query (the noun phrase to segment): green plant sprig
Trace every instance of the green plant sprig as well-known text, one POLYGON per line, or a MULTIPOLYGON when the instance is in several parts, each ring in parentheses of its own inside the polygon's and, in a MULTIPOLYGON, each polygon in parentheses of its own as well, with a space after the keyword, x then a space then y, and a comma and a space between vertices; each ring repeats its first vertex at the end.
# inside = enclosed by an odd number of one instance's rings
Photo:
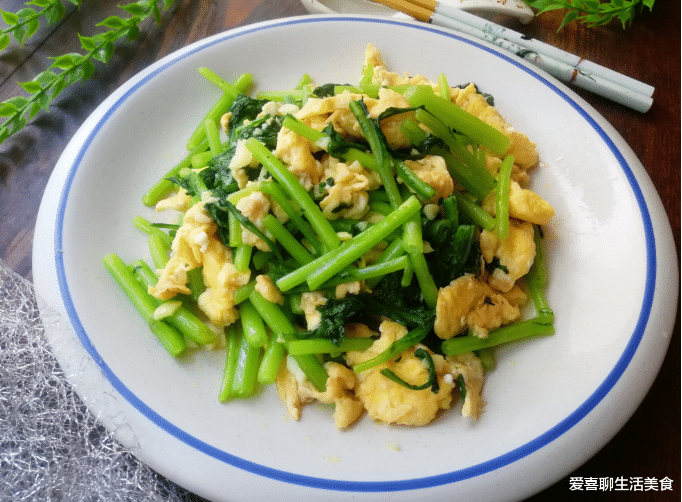
MULTIPOLYGON (((54 24, 63 18, 67 10, 61 0, 32 0, 25 3, 25 7, 16 12, 11 12, 0 10, 0 17, 9 26, 0 32, 0 50, 5 49, 11 42, 11 36, 12 34, 17 42, 22 45, 39 29, 41 22, 41 17, 45 19, 47 25, 54 24), (37 6, 39 10, 34 9, 32 6, 37 6)), ((67 0, 78 8, 81 5, 83 0, 67 0)))
MULTIPOLYGON (((94 60, 107 64, 115 52, 114 42, 124 37, 130 40, 136 39, 140 32, 139 24, 151 16, 155 18, 158 25, 161 21, 161 11, 169 8, 176 0, 141 0, 119 7, 131 16, 127 17, 111 16, 96 25, 108 29, 91 37, 78 35, 84 54, 70 53, 51 58, 53 62, 47 69, 37 75, 32 81, 18 83, 30 96, 16 96, 0 103, 0 117, 6 118, 0 126, 0 143, 23 128, 29 120, 42 110, 49 111, 50 104, 65 88, 79 81, 83 82, 91 77, 95 70, 94 60)), ((43 0, 32 0, 36 2, 43 3, 43 0)))
POLYGON ((567 10, 558 29, 560 30, 573 21, 578 21, 590 27, 603 26, 617 19, 625 29, 631 23, 638 11, 645 7, 651 10, 656 0, 611 0, 604 2, 597 0, 527 0, 527 3, 541 14, 549 11, 563 9, 567 10))

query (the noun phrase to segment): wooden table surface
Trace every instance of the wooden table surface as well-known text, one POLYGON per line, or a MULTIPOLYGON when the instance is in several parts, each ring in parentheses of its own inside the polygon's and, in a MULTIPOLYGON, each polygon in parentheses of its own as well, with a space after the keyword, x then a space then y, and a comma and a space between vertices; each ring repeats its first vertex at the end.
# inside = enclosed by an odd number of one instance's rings
MULTIPOLYGON (((276 18, 308 14, 298 0, 176 0, 174 7, 163 13, 161 26, 146 22, 137 41, 117 45, 116 53, 108 66, 98 65, 94 76, 84 84, 67 88, 52 106, 49 114, 41 113, 21 131, 0 144, 0 259, 21 276, 30 279, 34 226, 43 191, 57 160, 70 139, 86 118, 102 100, 129 78, 154 61, 196 40, 233 27, 276 18)), ((590 28, 574 23, 557 32, 561 14, 557 12, 539 16, 529 25, 523 26, 513 20, 495 19, 500 23, 652 85, 656 88, 653 108, 643 115, 577 89, 578 94, 595 107, 624 138, 644 165, 660 195, 671 223, 679 257, 680 227, 680 1, 658 0, 651 12, 644 11, 626 31, 618 25, 590 28)), ((570 475, 578 478, 672 478, 673 491, 652 490, 645 492, 571 492, 568 476, 530 500, 577 500, 592 496, 613 500, 661 501, 680 500, 680 313, 677 305, 678 311, 670 349, 652 389, 629 422, 595 457, 570 475)), ((68 3, 66 18, 52 26, 43 26, 23 47, 14 42, 0 54, 0 102, 24 93, 18 83, 30 80, 50 63, 49 57, 80 50, 75 34, 92 35, 100 31, 94 25, 109 15, 122 13, 112 0, 85 1, 78 10, 68 3)), ((15 12, 24 6, 22 0, 1 0, 0 10, 15 12)), ((198 500, 189 494, 188 500, 198 500)))

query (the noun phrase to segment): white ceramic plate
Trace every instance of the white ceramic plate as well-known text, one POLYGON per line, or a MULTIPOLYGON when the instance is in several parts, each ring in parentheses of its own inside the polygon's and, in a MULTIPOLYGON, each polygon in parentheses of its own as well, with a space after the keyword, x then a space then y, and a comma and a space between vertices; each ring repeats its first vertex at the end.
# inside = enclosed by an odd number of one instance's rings
POLYGON ((677 269, 673 240, 662 205, 640 163, 615 131, 584 102, 550 77, 489 46, 427 25, 379 18, 310 16, 252 25, 213 36, 168 56, 133 78, 100 105, 68 145, 47 186, 36 229, 33 272, 53 347, 65 371, 92 412, 151 467, 192 491, 213 500, 252 501, 278 494, 280 500, 454 500, 471 496, 475 500, 509 500, 527 497, 563 477, 589 458, 621 428, 645 396, 663 360, 673 324, 677 294, 677 269), (489 405, 479 422, 471 423, 454 410, 425 429, 379 425, 366 418, 345 433, 336 430, 328 407, 308 406, 299 422, 290 420, 271 387, 254 399, 223 404, 216 401, 224 353, 200 353, 175 362, 162 349, 100 263, 103 255, 115 251, 126 261, 147 257, 145 237, 130 224, 135 214, 159 218, 140 204, 142 194, 183 155, 186 138, 219 93, 196 72, 203 65, 230 79, 250 71, 261 89, 288 89, 307 71, 318 83, 358 81, 367 42, 376 44, 393 70, 435 77, 443 71, 452 84, 472 81, 495 96, 497 107, 508 120, 537 143, 542 160, 533 178, 534 188, 554 205, 557 214, 547 232, 551 284, 547 295, 556 313, 556 335, 498 350, 498 368, 488 376, 483 394, 489 405))

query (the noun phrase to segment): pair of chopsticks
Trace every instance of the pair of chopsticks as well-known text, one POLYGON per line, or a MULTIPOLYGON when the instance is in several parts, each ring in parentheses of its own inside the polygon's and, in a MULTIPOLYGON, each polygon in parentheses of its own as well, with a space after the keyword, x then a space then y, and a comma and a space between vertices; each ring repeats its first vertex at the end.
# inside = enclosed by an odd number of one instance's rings
POLYGON ((571 84, 640 112, 647 112, 652 105, 654 88, 646 84, 532 38, 528 38, 519 33, 457 8, 443 4, 435 0, 372 0, 409 15, 418 20, 454 30, 491 43, 528 61, 561 81, 571 84))

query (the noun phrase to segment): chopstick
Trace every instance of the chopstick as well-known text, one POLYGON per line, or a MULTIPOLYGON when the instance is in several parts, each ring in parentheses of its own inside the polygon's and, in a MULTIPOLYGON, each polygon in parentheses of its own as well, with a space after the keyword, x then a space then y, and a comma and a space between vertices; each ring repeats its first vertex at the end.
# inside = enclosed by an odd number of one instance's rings
POLYGON ((567 52, 534 39, 528 38, 521 34, 454 7, 443 4, 435 0, 372 0, 409 15, 418 20, 461 32, 491 43, 528 61, 561 81, 571 84, 643 113, 649 110, 653 103, 653 87, 567 52))

